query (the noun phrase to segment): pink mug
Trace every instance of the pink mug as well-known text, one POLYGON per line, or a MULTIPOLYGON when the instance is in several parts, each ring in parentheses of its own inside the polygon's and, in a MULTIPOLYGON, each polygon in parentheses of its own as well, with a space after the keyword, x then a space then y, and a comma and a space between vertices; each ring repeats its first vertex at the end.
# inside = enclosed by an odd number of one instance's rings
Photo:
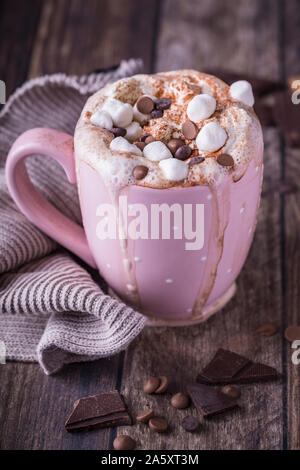
POLYGON ((184 325, 203 321, 226 304, 235 291, 235 281, 246 259, 253 237, 261 191, 263 168, 263 144, 259 145, 259 154, 251 156, 250 162, 239 172, 227 176, 213 186, 178 187, 167 189, 156 189, 132 185, 120 192, 127 197, 128 204, 142 204, 150 210, 151 204, 203 205, 204 211, 203 246, 197 250, 187 250, 185 237, 165 239, 161 235, 156 239, 127 239, 124 256, 124 240, 110 238, 100 239, 97 233, 99 205, 111 202, 109 193, 99 173, 84 161, 74 155, 73 137, 57 130, 38 128, 27 131, 16 140, 8 155, 6 173, 8 188, 19 209, 40 229, 94 268, 98 269, 116 295, 149 317, 152 324, 184 325), (42 154, 53 158, 62 165, 70 183, 78 183, 80 202, 84 229, 57 210, 34 188, 28 176, 25 165, 25 159, 32 154, 42 154), (134 291, 130 288, 132 281, 136 287, 134 291))

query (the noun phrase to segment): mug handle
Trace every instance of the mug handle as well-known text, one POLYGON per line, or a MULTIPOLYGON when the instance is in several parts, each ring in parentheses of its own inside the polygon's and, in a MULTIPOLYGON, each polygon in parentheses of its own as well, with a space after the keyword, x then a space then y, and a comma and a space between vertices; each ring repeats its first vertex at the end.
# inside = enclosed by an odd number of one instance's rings
POLYGON ((72 136, 57 130, 45 128, 36 128, 27 131, 20 135, 13 145, 8 155, 6 165, 6 179, 9 191, 13 199, 19 208, 32 223, 60 244, 78 256, 91 266, 96 269, 96 264, 90 250, 84 230, 82 227, 63 214, 50 203, 33 185, 29 177, 26 169, 25 160, 28 156, 35 154, 41 154, 51 157, 59 163, 63 168, 70 183, 76 184, 76 176, 74 152, 74 141, 72 136))

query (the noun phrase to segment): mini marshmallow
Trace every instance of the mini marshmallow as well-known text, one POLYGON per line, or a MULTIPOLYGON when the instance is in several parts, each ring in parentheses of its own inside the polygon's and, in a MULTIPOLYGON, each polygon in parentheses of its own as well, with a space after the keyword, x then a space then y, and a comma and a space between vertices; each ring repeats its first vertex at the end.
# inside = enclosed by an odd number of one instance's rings
POLYGON ((105 111, 99 109, 97 110, 92 115, 90 119, 90 120, 92 124, 101 128, 109 130, 113 128, 113 122, 111 116, 105 111))
POLYGON ((142 133, 142 129, 140 125, 136 122, 133 121, 127 128, 126 126, 126 133, 125 138, 131 142, 133 142, 137 140, 141 135, 142 133))
POLYGON ((111 141, 110 145, 110 149, 113 150, 118 151, 131 153, 136 155, 141 156, 142 154, 141 150, 135 145, 129 143, 125 138, 121 137, 117 137, 111 141))
POLYGON ((132 122, 133 116, 133 110, 132 106, 128 103, 124 103, 116 99, 111 98, 107 99, 102 108, 102 110, 106 111, 111 117, 113 121, 114 126, 118 127, 122 127, 124 128, 128 126, 132 122))
POLYGON ((137 108, 137 105, 136 102, 133 108, 133 116, 134 120, 140 123, 140 124, 144 124, 148 121, 150 120, 150 115, 141 113, 137 108))
POLYGON ((144 157, 152 161, 160 161, 166 159, 168 159, 172 157, 172 155, 170 151, 166 145, 163 142, 159 141, 154 141, 145 146, 143 150, 144 157))
POLYGON ((175 158, 168 158, 170 159, 165 159, 159 162, 159 165, 162 170, 165 177, 169 180, 174 181, 178 181, 182 180, 186 178, 188 174, 188 166, 186 162, 179 160, 175 158))
POLYGON ((187 107, 187 114, 190 120, 194 122, 198 122, 204 119, 208 118, 215 112, 216 106, 216 102, 215 98, 207 94, 201 94, 195 96, 189 103, 187 107))
POLYGON ((227 135, 223 128, 216 122, 210 122, 204 126, 200 131, 196 139, 196 144, 199 150, 209 152, 214 152, 218 150, 226 143, 227 135))
POLYGON ((241 80, 233 83, 230 87, 230 94, 233 99, 241 102, 251 107, 254 105, 254 98, 251 84, 247 81, 245 80, 241 80))

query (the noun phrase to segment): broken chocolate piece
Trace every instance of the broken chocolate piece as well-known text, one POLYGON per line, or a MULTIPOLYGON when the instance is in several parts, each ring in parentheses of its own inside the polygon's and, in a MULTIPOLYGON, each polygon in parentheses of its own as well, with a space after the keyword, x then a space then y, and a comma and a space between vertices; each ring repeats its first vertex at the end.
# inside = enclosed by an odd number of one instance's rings
POLYGON ((74 403, 74 408, 71 414, 65 424, 66 431, 76 431, 89 430, 93 428, 100 428, 125 425, 131 425, 132 422, 123 399, 117 390, 104 393, 98 395, 81 398, 74 403))
POLYGON ((223 349, 219 349, 212 360, 201 373, 197 376, 197 382, 208 385, 223 385, 237 383, 250 383, 277 379, 279 376, 278 372, 272 367, 260 363, 256 363, 236 353, 223 349))
POLYGON ((233 352, 225 350, 220 348, 215 355, 211 362, 205 368, 200 375, 205 377, 208 381, 217 383, 218 380, 224 380, 229 381, 241 370, 247 365, 251 364, 250 360, 233 352))
POLYGON ((206 418, 210 418, 218 414, 220 414, 238 407, 236 399, 224 394, 218 389, 213 388, 202 384, 193 383, 187 385, 187 392, 198 411, 200 413, 206 418))

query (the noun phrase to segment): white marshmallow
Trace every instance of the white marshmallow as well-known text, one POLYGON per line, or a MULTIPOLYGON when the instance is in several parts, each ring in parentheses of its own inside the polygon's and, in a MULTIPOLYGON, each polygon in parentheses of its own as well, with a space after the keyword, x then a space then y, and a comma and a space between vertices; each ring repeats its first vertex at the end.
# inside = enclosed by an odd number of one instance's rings
POLYGON ((106 111, 111 117, 113 121, 113 124, 117 127, 121 127, 125 128, 130 124, 133 118, 133 110, 132 106, 128 103, 124 103, 116 99, 110 98, 106 100, 106 101, 102 107, 102 110, 106 111))
POLYGON ((195 96, 189 103, 187 107, 187 114, 190 120, 194 122, 198 122, 204 119, 208 118, 215 112, 216 106, 216 102, 215 98, 207 94, 201 94, 195 96))
POLYGON ((144 147, 143 151, 144 157, 152 161, 160 161, 166 159, 168 159, 172 157, 172 155, 170 151, 166 145, 162 142, 160 141, 156 141, 150 143, 144 147))
POLYGON ((196 140, 196 144, 199 150, 201 151, 214 152, 218 150, 226 143, 227 135, 223 128, 216 122, 210 122, 203 127, 198 134, 196 140))
POLYGON ((127 127, 126 128, 126 133, 125 138, 131 142, 133 142, 137 140, 141 135, 142 133, 142 129, 140 125, 136 122, 134 121, 127 127))
POLYGON ((141 156, 142 154, 141 150, 135 145, 129 143, 125 138, 121 137, 117 137, 111 141, 110 145, 110 149, 113 150, 118 151, 131 153, 136 155, 141 156))
POLYGON ((162 170, 165 177, 169 180, 174 181, 178 181, 182 180, 186 178, 188 174, 188 166, 186 162, 179 160, 175 158, 168 158, 170 159, 166 159, 159 162, 159 165, 162 170))
POLYGON ((233 83, 230 87, 230 93, 231 97, 235 100, 240 101, 248 106, 252 107, 254 104, 254 98, 251 84, 247 81, 245 80, 241 80, 233 83))
POLYGON ((137 108, 137 105, 136 102, 133 108, 133 118, 138 122, 141 124, 145 124, 146 122, 150 120, 150 115, 148 114, 144 114, 140 112, 137 108))
POLYGON ((100 109, 97 109, 92 115, 90 119, 93 125, 97 126, 104 129, 110 130, 113 126, 113 122, 111 117, 107 112, 100 109))

